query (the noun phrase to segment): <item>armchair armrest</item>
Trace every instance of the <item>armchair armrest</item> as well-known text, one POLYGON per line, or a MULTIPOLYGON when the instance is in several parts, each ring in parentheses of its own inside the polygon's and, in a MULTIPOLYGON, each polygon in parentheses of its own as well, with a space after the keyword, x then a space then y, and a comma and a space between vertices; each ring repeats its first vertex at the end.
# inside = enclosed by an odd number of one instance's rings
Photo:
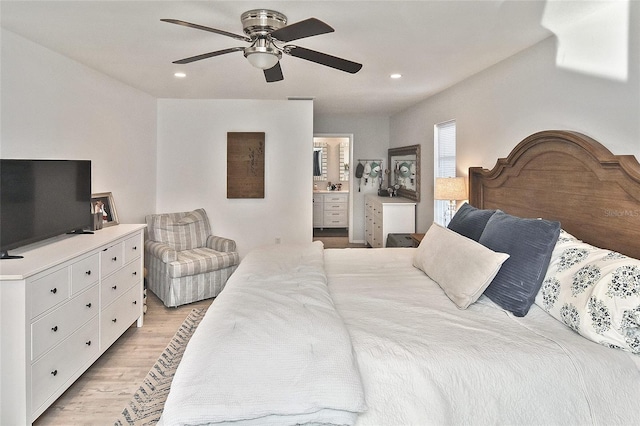
POLYGON ((234 240, 222 237, 210 235, 207 239, 207 247, 218 251, 225 252, 232 252, 236 251, 236 244, 234 240))
POLYGON ((177 252, 164 243, 156 242, 157 241, 145 240, 145 250, 153 256, 159 258, 162 262, 166 263, 178 260, 177 259, 177 252))

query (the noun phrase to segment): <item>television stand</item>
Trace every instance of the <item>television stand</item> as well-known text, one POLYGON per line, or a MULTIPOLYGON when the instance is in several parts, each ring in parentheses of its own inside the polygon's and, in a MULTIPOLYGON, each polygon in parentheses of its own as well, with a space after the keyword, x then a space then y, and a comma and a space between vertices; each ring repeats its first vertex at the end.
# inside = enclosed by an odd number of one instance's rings
POLYGON ((0 251, 0 260, 3 259, 20 259, 24 258, 24 256, 16 255, 10 255, 6 250, 4 251, 0 251))
POLYGON ((122 224, 106 228, 92 235, 65 236, 15 252, 24 255, 24 259, 0 264, 0 390, 0 425, 30 425, 106 351, 134 323, 141 328, 143 324, 143 310, 144 224, 122 224))

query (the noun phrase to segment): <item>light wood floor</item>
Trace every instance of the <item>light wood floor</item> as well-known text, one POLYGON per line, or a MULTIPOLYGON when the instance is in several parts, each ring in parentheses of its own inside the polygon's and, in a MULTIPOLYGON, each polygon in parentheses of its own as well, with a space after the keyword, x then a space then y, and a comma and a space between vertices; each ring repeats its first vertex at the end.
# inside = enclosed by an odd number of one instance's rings
POLYGON ((46 411, 37 419, 34 425, 112 425, 170 340, 193 308, 208 306, 212 303, 212 299, 174 308, 166 308, 154 294, 149 291, 147 301, 148 308, 142 328, 131 327, 46 411))

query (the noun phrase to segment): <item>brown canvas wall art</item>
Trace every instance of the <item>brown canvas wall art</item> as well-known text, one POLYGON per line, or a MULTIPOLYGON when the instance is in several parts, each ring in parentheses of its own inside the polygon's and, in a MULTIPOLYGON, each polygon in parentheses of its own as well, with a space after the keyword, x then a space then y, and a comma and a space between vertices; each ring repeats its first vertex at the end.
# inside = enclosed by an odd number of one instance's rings
POLYGON ((265 136, 265 132, 227 132, 227 198, 264 198, 264 178, 265 136))

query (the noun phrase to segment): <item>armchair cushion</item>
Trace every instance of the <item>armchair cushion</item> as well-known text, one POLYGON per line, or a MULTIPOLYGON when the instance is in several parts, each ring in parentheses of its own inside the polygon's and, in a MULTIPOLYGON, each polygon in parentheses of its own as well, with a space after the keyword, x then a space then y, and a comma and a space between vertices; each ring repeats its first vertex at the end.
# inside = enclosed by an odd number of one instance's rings
POLYGON ((205 247, 208 237, 211 233, 210 227, 207 216, 204 209, 198 209, 181 216, 177 216, 174 214, 161 214, 152 216, 149 228, 149 235, 150 239, 167 245, 171 248, 177 251, 187 250, 205 247))
POLYGON ((237 252, 222 252, 208 248, 203 247, 194 249, 181 251, 177 252, 177 260, 169 263, 168 268, 169 277, 174 278, 200 274, 234 266, 239 263, 239 256, 237 252))

